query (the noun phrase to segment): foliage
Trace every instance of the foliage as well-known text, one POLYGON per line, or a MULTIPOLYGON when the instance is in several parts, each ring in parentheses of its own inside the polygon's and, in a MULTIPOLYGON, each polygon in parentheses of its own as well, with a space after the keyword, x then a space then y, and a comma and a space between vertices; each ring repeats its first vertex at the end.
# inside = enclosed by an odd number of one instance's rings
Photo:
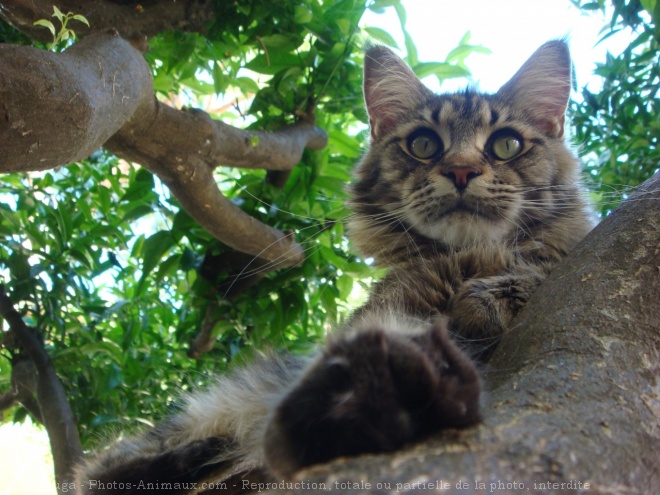
POLYGON ((55 25, 50 21, 46 19, 40 19, 34 22, 34 25, 42 26, 49 29, 53 37, 53 41, 49 46, 50 50, 55 51, 56 47, 62 43, 71 40, 75 40, 76 36, 75 31, 68 27, 69 21, 76 20, 89 26, 89 23, 83 15, 75 14, 71 12, 64 14, 55 6, 53 6, 54 12, 52 17, 54 17, 60 22, 60 28, 56 29, 55 25))
POLYGON ((601 206, 601 213, 605 214, 614 209, 630 187, 637 186, 657 171, 660 160, 660 122, 657 117, 660 112, 660 34, 658 30, 660 13, 660 2, 613 0, 611 6, 603 0, 592 2, 573 0, 575 5, 585 10, 613 11, 611 21, 605 30, 604 39, 626 29, 632 30, 635 35, 634 41, 618 56, 608 54, 604 62, 597 64, 596 74, 602 78, 602 89, 594 91, 586 87, 582 89, 583 102, 573 102, 570 108, 571 119, 575 127, 575 138, 581 149, 590 179, 594 183, 593 188, 596 202, 601 206))
MULTIPOLYGON (((217 169, 216 177, 226 195, 247 212, 277 229, 295 231, 297 241, 306 248, 306 259, 302 265, 272 273, 230 301, 226 296, 233 285, 259 270, 257 260, 237 267, 234 254, 194 223, 165 187, 146 170, 134 168, 101 150, 85 161, 47 173, 0 176, 0 277, 28 323, 39 328, 74 409, 84 445, 90 446, 120 422, 122 429, 160 417, 183 390, 203 383, 212 372, 222 370, 266 347, 285 348, 298 353, 308 349, 354 304, 360 281, 374 275, 369 265, 350 252, 343 228, 345 188, 366 136, 366 120, 361 93, 362 44, 367 36, 384 43, 393 43, 382 30, 357 28, 366 7, 378 11, 394 4, 402 20, 406 13, 396 0, 335 0, 321 3, 316 0, 252 0, 241 2, 215 2, 216 17, 205 34, 170 31, 151 39, 147 59, 152 68, 158 97, 211 111, 214 117, 241 127, 274 129, 292 121, 313 104, 317 123, 329 132, 329 146, 323 151, 306 152, 282 188, 273 185, 263 170, 217 169), (206 316, 214 321, 215 348, 195 361, 185 354, 206 316)), ((435 65, 416 61, 415 70, 442 78, 466 75, 465 56, 481 48, 468 45, 467 37, 452 59, 435 65)), ((0 334, 0 391, 9 388, 11 347, 0 334)), ((12 42, 25 40, 5 24, 0 24, 2 38, 12 42)), ((16 407, 11 418, 21 420, 27 413, 16 407)), ((405 42, 411 57, 414 45, 405 42)))

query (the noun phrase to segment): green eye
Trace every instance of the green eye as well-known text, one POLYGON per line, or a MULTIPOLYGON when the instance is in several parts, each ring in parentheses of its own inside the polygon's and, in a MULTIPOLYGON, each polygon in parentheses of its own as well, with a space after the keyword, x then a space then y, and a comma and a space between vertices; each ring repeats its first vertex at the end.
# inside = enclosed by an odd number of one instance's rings
POLYGON ((409 153, 418 159, 427 159, 441 152, 443 147, 442 142, 435 132, 434 132, 429 129, 422 129, 411 134, 407 144, 409 153))
POLYGON ((522 140, 515 135, 510 133, 504 133, 499 135, 492 140, 491 149, 494 156, 501 160, 507 160, 512 158, 521 153, 523 147, 522 144, 522 140))

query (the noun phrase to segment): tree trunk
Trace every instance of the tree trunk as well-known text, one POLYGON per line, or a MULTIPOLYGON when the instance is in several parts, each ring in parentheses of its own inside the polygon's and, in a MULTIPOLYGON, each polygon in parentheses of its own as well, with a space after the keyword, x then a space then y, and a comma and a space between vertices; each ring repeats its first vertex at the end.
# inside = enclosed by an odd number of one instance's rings
POLYGON ((389 454, 343 459, 299 473, 296 479, 308 484, 282 486, 273 493, 309 494, 322 483, 336 494, 387 493, 441 493, 463 495, 474 493, 577 493, 657 495, 660 491, 660 305, 660 174, 656 174, 599 226, 563 261, 534 295, 496 351, 484 376, 489 391, 484 401, 482 425, 466 430, 445 432, 405 450, 389 454))

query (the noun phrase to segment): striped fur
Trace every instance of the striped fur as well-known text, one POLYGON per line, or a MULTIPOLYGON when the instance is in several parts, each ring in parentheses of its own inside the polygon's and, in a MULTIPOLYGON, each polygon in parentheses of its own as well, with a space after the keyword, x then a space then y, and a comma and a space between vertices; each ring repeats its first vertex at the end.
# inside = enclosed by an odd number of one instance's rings
POLYGON ((459 249, 493 243, 527 252, 536 250, 541 257, 545 250, 562 257, 591 229, 592 223, 580 190, 578 162, 563 140, 563 121, 570 88, 570 59, 564 42, 550 42, 539 49, 512 79, 496 95, 481 94, 471 90, 449 95, 427 95, 423 102, 419 96, 424 86, 409 71, 405 81, 388 49, 380 48, 368 55, 366 66, 377 82, 365 81, 365 94, 390 80, 404 93, 399 99, 404 105, 391 107, 385 116, 377 104, 369 111, 375 128, 381 128, 380 119, 397 123, 386 127, 387 132, 374 138, 365 157, 359 165, 351 189, 353 216, 349 224, 349 234, 354 245, 364 256, 374 258, 379 265, 389 267, 409 259, 419 253, 459 249), (420 161, 406 151, 406 138, 418 128, 428 128, 437 133, 444 143, 445 153, 431 160, 420 161), (514 130, 523 140, 524 152, 510 161, 498 160, 488 153, 489 139, 499 131, 514 130), (449 167, 470 165, 482 172, 462 194, 443 173, 449 167))

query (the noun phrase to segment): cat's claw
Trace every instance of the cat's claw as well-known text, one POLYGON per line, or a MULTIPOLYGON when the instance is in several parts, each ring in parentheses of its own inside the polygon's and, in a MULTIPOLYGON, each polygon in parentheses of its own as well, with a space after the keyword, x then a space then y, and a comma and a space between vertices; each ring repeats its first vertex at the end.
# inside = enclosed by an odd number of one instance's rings
POLYGON ((266 460, 274 472, 288 477, 302 467, 327 461, 336 457, 370 452, 391 451, 441 428, 469 426, 479 420, 479 377, 475 366, 450 339, 443 323, 436 323, 420 334, 410 338, 376 328, 351 335, 346 334, 331 342, 284 398, 276 409, 267 429, 265 443, 266 460))

